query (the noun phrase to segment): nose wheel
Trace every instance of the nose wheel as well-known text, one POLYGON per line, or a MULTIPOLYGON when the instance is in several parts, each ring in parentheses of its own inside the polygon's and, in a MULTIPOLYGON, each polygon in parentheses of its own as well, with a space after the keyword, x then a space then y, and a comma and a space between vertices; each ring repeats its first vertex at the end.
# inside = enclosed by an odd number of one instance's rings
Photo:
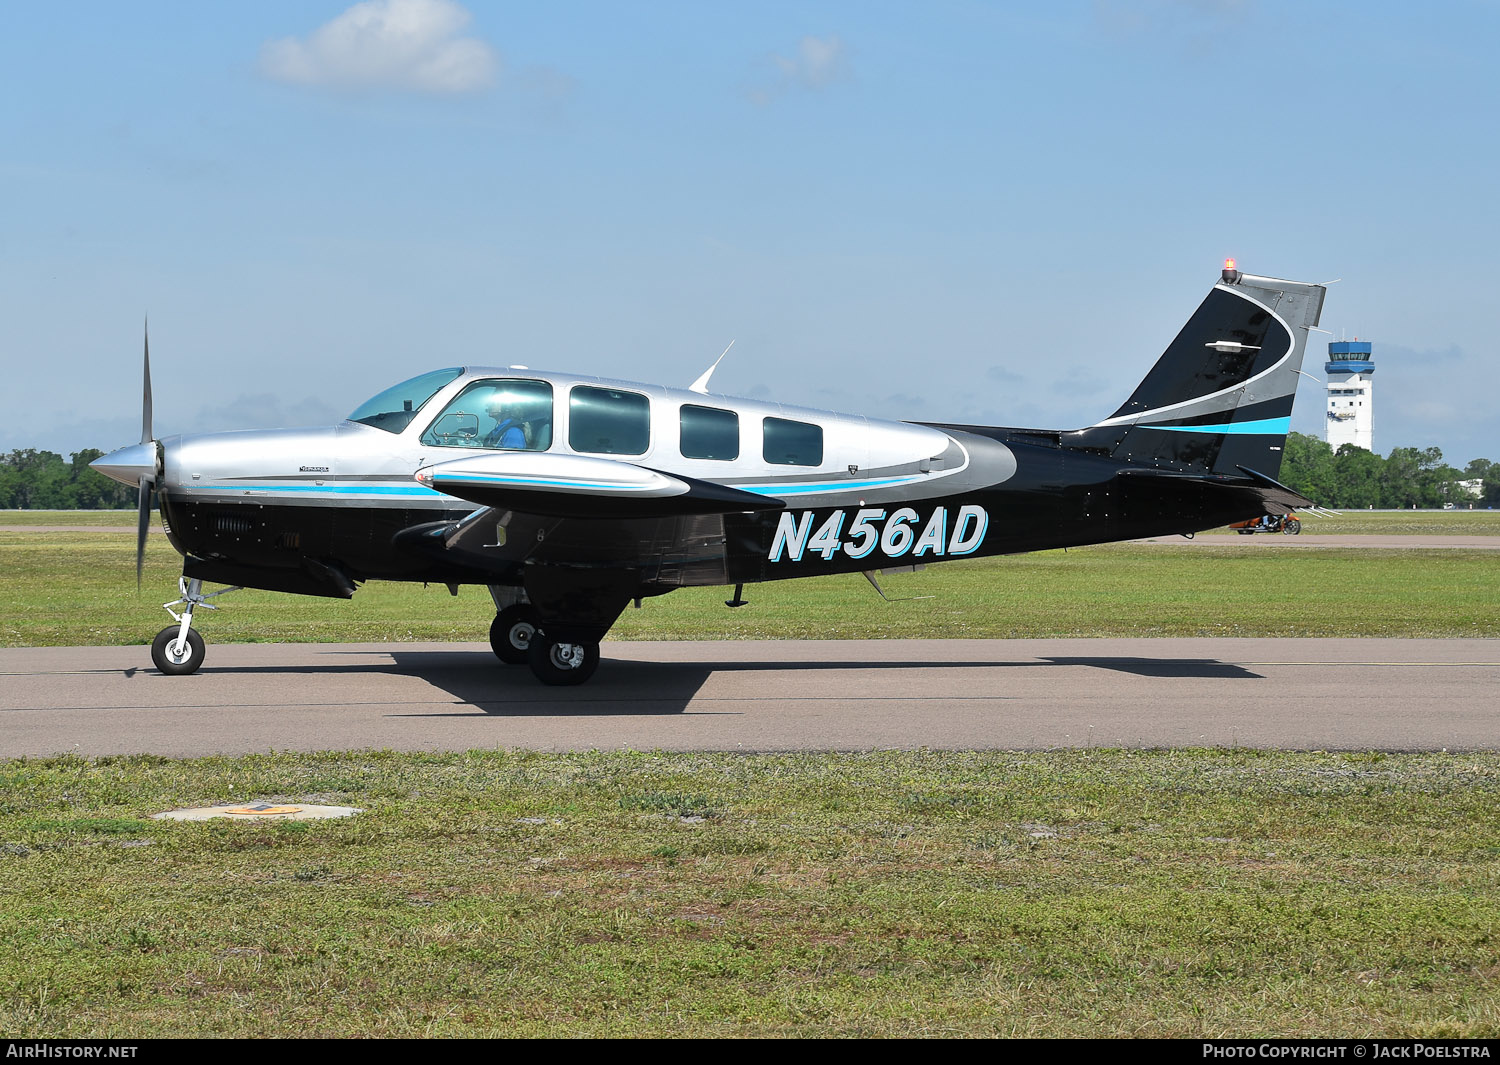
POLYGON ((183 640, 181 625, 172 625, 160 631, 152 642, 151 653, 153 662, 160 672, 167 675, 186 675, 195 672, 203 663, 206 653, 205 641, 195 629, 188 629, 183 640))

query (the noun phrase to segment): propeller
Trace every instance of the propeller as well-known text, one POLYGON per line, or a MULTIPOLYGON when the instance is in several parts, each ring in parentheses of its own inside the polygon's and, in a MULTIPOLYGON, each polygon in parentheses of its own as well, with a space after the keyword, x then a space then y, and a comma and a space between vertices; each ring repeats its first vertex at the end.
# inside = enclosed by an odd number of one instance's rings
MULTIPOLYGON (((138 591, 141 589, 145 548, 150 522, 151 495, 155 485, 154 461, 151 473, 139 475, 138 482, 137 548, 136 554, 138 591)), ((149 319, 144 325, 143 388, 143 415, 141 445, 150 447, 154 459, 155 444, 152 432, 152 395, 149 356, 149 319)))
POLYGON ((142 435, 140 443, 126 446, 95 460, 90 464, 96 471, 124 485, 136 485, 138 492, 137 548, 136 552, 138 591, 141 586, 146 542, 150 524, 150 511, 153 492, 159 489, 157 478, 160 467, 160 446, 152 434, 152 393, 149 354, 149 325, 147 321, 144 350, 142 435))

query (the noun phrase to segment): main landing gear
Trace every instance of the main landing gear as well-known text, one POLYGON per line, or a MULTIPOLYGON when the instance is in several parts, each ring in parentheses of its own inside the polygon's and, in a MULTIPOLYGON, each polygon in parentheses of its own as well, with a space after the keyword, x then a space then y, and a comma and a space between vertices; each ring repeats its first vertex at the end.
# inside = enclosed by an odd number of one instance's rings
POLYGON ((202 580, 179 577, 180 598, 162 605, 177 623, 159 631, 152 644, 151 653, 153 662, 161 673, 168 675, 186 675, 194 673, 203 663, 206 653, 205 642, 200 634, 191 628, 194 610, 199 607, 211 610, 219 608, 205 600, 239 589, 238 585, 205 595, 201 594, 202 580), (172 608, 180 604, 186 604, 181 614, 172 608))
MULTIPOLYGON (((527 665, 538 680, 549 686, 570 686, 584 684, 596 671, 600 658, 599 640, 619 613, 618 608, 602 612, 591 604, 585 604, 582 618, 566 615, 560 619, 556 608, 544 621, 543 612, 522 589, 492 584, 489 589, 498 611, 490 627, 490 645, 497 658, 509 665, 527 665)), ((550 597, 542 606, 556 601, 550 597)))
POLYGON ((568 642, 556 641, 539 631, 532 636, 528 652, 528 663, 534 675, 545 684, 555 686, 569 686, 582 684, 592 676, 598 666, 600 653, 598 641, 568 642))
POLYGON ((538 611, 528 603, 517 603, 500 610, 490 627, 490 643, 495 656, 508 665, 528 665, 537 678, 547 685, 562 686, 582 684, 594 673, 599 661, 599 642, 569 642, 553 640, 541 632, 538 611))
POLYGON ((528 663, 528 649, 539 627, 537 612, 530 604, 519 603, 500 610, 491 625, 489 638, 494 653, 503 662, 510 665, 519 665, 528 663))

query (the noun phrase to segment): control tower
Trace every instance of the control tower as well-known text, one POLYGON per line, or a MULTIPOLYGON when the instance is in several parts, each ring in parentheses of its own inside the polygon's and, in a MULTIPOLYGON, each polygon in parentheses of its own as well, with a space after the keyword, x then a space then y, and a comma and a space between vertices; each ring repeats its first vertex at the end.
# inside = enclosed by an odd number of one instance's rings
POLYGON ((1373 376, 1375 369, 1372 357, 1372 343, 1356 341, 1350 342, 1333 342, 1328 345, 1328 360, 1324 366, 1327 377, 1327 397, 1326 440, 1335 451, 1343 444, 1350 443, 1373 452, 1373 376))

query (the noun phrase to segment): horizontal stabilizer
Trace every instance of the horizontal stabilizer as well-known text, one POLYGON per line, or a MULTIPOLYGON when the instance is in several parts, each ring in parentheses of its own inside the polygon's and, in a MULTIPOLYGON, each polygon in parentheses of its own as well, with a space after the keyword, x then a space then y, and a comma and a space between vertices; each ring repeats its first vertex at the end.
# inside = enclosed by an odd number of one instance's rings
MULTIPOLYGON (((1252 479, 1268 504, 1278 504, 1290 508, 1315 508, 1317 504, 1291 488, 1268 476, 1243 466, 1236 468, 1252 479)), ((1269 514, 1280 512, 1268 509, 1269 514)))
POLYGON ((1143 485, 1154 484, 1164 489, 1169 487, 1174 495, 1182 496, 1195 491, 1238 493, 1257 501, 1262 513, 1285 514, 1294 509, 1314 507, 1315 503, 1294 490, 1269 477, 1244 467, 1238 467, 1244 476, 1202 475, 1179 471, 1141 468, 1124 468, 1116 474, 1123 482, 1143 485))
POLYGON ((671 475, 634 464, 609 459, 527 452, 486 452, 418 469, 416 480, 437 491, 488 507, 503 508, 546 516, 572 518, 640 518, 782 509, 783 501, 682 475, 671 475))

